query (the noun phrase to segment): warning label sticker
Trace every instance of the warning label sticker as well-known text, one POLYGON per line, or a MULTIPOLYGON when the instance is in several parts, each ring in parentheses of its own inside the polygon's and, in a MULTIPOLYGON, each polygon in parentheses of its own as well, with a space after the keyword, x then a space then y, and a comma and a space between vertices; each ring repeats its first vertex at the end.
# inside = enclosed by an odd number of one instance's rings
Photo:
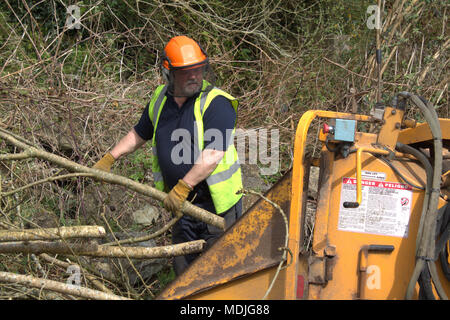
POLYGON ((366 179, 373 180, 386 180, 386 173, 382 172, 375 172, 362 170, 361 176, 366 179))
POLYGON ((344 208, 343 203, 347 201, 352 202, 356 201, 356 178, 343 178, 338 225, 338 230, 401 237, 407 237, 412 198, 412 188, 408 185, 402 183, 362 179, 362 202, 358 208, 344 208))

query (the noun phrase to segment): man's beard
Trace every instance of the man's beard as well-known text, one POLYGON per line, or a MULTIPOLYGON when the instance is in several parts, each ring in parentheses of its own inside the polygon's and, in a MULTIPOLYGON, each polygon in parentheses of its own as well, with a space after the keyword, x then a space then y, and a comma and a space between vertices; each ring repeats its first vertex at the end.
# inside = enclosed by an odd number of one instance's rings
POLYGON ((181 88, 180 88, 178 96, 192 97, 194 95, 200 91, 201 89, 202 82, 193 81, 189 81, 181 88))

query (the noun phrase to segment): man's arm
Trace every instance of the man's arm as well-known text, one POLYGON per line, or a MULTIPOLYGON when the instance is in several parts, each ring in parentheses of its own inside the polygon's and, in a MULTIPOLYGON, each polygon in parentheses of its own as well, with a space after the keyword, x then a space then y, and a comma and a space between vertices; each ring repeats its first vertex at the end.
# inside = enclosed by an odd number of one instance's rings
POLYGON ((144 144, 145 144, 146 140, 142 139, 137 133, 133 127, 119 142, 110 152, 111 154, 115 159, 116 160, 123 156, 127 155, 134 152, 144 144))
POLYGON ((193 188, 199 183, 207 178, 214 170, 223 157, 225 153, 224 151, 215 150, 211 149, 204 149, 201 154, 196 161, 194 165, 189 171, 182 179, 185 182, 193 188))
POLYGON ((104 170, 102 171, 110 172, 112 166, 116 160, 123 156, 133 152, 144 144, 147 140, 142 139, 136 132, 134 128, 129 131, 127 135, 123 137, 115 147, 109 152, 104 155, 93 167, 95 169, 104 170))
POLYGON ((203 117, 204 121, 204 129, 206 133, 209 129, 219 130, 221 133, 222 140, 212 134, 210 138, 205 138, 205 148, 189 172, 183 178, 184 181, 193 187, 208 177, 214 170, 222 159, 230 143, 234 143, 231 140, 231 131, 234 127, 236 119, 236 114, 230 102, 225 97, 219 96, 214 98, 209 107, 205 112, 203 117))

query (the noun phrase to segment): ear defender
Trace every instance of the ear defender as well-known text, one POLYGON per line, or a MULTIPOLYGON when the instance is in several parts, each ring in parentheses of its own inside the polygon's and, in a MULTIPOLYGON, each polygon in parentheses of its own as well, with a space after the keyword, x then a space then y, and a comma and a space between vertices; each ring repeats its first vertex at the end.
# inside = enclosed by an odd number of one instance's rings
POLYGON ((170 82, 170 71, 171 65, 170 61, 165 52, 164 50, 163 52, 160 64, 161 73, 164 80, 168 83, 170 82))

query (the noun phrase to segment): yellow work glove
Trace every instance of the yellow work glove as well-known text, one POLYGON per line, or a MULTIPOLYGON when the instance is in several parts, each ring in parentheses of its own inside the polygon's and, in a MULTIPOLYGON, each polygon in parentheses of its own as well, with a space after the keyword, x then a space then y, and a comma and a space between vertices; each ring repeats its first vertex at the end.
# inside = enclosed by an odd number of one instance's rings
POLYGON ((115 158, 108 152, 105 156, 96 163, 93 167, 95 169, 104 170, 102 171, 110 172, 111 168, 115 161, 115 158))
POLYGON ((179 214, 181 208, 183 203, 187 198, 189 194, 193 189, 186 183, 181 178, 178 182, 168 194, 163 201, 165 208, 169 211, 175 214, 179 214))

